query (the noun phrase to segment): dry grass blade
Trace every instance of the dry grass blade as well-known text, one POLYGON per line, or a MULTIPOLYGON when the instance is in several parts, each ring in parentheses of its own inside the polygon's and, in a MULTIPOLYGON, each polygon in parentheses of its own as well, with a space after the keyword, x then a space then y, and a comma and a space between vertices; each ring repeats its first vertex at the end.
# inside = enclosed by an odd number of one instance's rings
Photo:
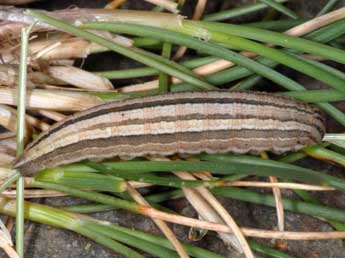
POLYGON ((45 73, 44 73, 40 71, 36 71, 32 72, 29 72, 28 75, 28 79, 37 87, 43 85, 60 85, 58 86, 66 85, 66 83, 61 81, 62 80, 55 79, 45 73))
MULTIPOLYGON (((140 91, 147 91, 158 88, 159 86, 159 81, 157 80, 154 80, 150 81, 142 83, 134 84, 122 87, 117 89, 119 92, 126 93, 140 91)), ((179 80, 175 78, 174 78, 173 80, 179 80)))
POLYGON ((16 132, 16 125, 17 121, 16 110, 8 106, 0 104, 0 125, 12 132, 16 132))
POLYGON ((5 180, 6 181, 10 176, 11 178, 11 174, 12 176, 14 172, 11 168, 8 168, 0 167, 0 184, 3 184, 5 180))
MULTIPOLYGON (((10 131, 15 132, 16 132, 16 127, 17 119, 16 110, 11 107, 4 105, 0 104, 0 125, 1 125, 10 131)), ((27 127, 26 132, 27 130, 27 134, 26 138, 30 137, 31 129, 30 127, 34 127, 42 131, 48 130, 49 126, 49 125, 41 121, 36 118, 29 115, 26 115, 27 127)))
POLYGON ((61 113, 53 111, 45 110, 38 110, 37 112, 41 115, 50 119, 54 121, 58 121, 57 122, 62 120, 66 118, 67 116, 61 113))
POLYGON ((313 185, 294 183, 288 183, 274 182, 276 183, 269 182, 249 181, 232 181, 228 182, 225 182, 221 185, 226 186, 247 187, 255 187, 270 188, 275 187, 281 189, 293 189, 297 190, 316 191, 334 191, 335 189, 331 187, 313 185))
MULTIPOLYGON (((169 240, 175 248, 177 252, 181 258, 189 258, 189 256, 186 252, 181 244, 176 237, 172 231, 167 225, 166 223, 161 220, 157 219, 152 219, 155 223, 169 240)), ((137 203, 150 207, 150 205, 140 194, 140 193, 135 190, 131 185, 127 183, 127 190, 130 195, 137 203)))
MULTIPOLYGON (((24 192, 24 196, 26 199, 39 198, 45 198, 58 197, 67 196, 67 194, 56 191, 46 190, 25 190, 24 192)), ((1 196, 13 199, 17 198, 16 197, 16 190, 6 190, 1 193, 1 196)))
MULTIPOLYGON (((192 188, 183 187, 183 192, 186 198, 193 207, 198 213, 200 218, 201 216, 203 220, 217 223, 221 223, 224 224, 224 222, 219 216, 215 210, 192 188)), ((239 242, 237 240, 233 233, 227 233, 217 232, 218 237, 223 241, 226 246, 231 246, 238 251, 238 252, 243 253, 243 249, 239 242)))
MULTIPOLYGON (((59 111, 78 111, 82 110, 98 105, 102 104, 103 102, 100 98, 77 92, 68 91, 31 89, 27 91, 26 101, 28 109, 45 109, 59 111)), ((7 88, 0 88, 0 104, 14 105, 15 107, 17 97, 15 89, 7 88)))
MULTIPOLYGON (((17 117, 16 110, 9 106, 0 104, 0 125, 12 132, 16 132, 17 126, 16 127, 17 121, 17 117)), ((26 125, 26 138, 28 139, 30 136, 32 130, 32 126, 42 131, 48 130, 49 126, 49 125, 44 122, 41 121, 34 117, 29 115, 25 115, 27 124, 26 125)))
POLYGON ((285 33, 291 36, 295 36, 298 37, 306 34, 324 26, 339 20, 345 18, 345 7, 344 7, 328 13, 322 16, 317 17, 313 19, 286 31, 285 33))
POLYGON ((1 64, 0 67, 0 85, 5 86, 13 86, 17 83, 18 77, 18 67, 13 65, 1 64))
MULTIPOLYGON (((301 232, 279 231, 265 230, 249 228, 240 228, 244 235, 249 237, 266 238, 276 239, 299 240, 325 240, 330 239, 345 238, 345 231, 329 232, 301 232)), ((172 214, 160 211, 150 207, 146 206, 140 206, 140 213, 144 215, 152 218, 156 218, 162 220, 190 227, 194 227, 214 231, 218 233, 232 233, 231 228, 227 225, 195 219, 179 215, 172 214)))
POLYGON ((0 246, 6 253, 10 258, 20 258, 19 256, 12 247, 13 245, 12 239, 10 234, 8 230, 1 220, 0 221, 0 246))
POLYGON ((10 41, 19 37, 21 29, 25 27, 26 27, 26 25, 22 23, 20 23, 9 21, 4 20, 0 22, 0 41, 2 42, 6 41, 10 41))
POLYGON ((58 79, 74 86, 85 89, 97 91, 112 90, 113 88, 111 82, 107 79, 102 77, 73 66, 50 66, 47 70, 50 76, 56 79, 58 79))
POLYGON ((113 9, 113 10, 118 8, 119 7, 128 0, 114 0, 112 1, 105 6, 105 9, 113 9))
MULTIPOLYGON (((6 179, 12 174, 15 172, 12 168, 8 168, 0 167, 0 184, 3 184, 6 179)), ((31 186, 34 179, 31 177, 24 177, 25 186, 28 187, 30 187, 31 186)), ((14 184, 9 187, 13 189, 17 188, 16 187, 16 184, 14 184)))
MULTIPOLYGON (((282 202, 281 192, 280 189, 274 186, 273 185, 272 189, 275 201, 276 207, 277 216, 278 226, 278 230, 280 231, 284 231, 284 208, 282 202)), ((275 177, 269 177, 270 182, 274 184, 274 183, 278 183, 278 179, 275 177)))
MULTIPOLYGON (((276 208, 277 217, 278 225, 278 230, 280 231, 284 231, 284 209, 282 201, 281 192, 279 188, 273 186, 272 189, 274 197, 276 208)), ((269 179, 271 183, 278 183, 278 181, 277 177, 270 176, 269 179)), ((268 154, 266 152, 262 152, 261 154, 261 158, 264 159, 268 160, 269 158, 268 154)))
MULTIPOLYGON (((10 168, 12 166, 12 162, 15 160, 16 152, 16 140, 15 136, 12 136, 12 137, 1 139, 0 140, 0 166, 2 167, 6 167, 10 168)), ((0 173, 0 179, 2 176, 0 171, 0 173)))
MULTIPOLYGON (((0 85, 3 86, 16 87, 18 79, 18 67, 17 65, 7 64, 0 64, 0 85)), ((38 71, 34 71, 36 72, 29 72, 28 75, 28 81, 27 79, 28 88, 34 88, 36 83, 37 84, 48 84, 61 85, 65 85, 67 84, 57 79, 55 79, 42 72, 38 71)))
POLYGON ((256 229, 242 228, 242 230, 246 236, 248 236, 258 238, 266 238, 277 239, 292 240, 296 241, 303 240, 309 241, 316 240, 323 240, 340 239, 344 239, 345 237, 345 231, 323 232, 302 232, 282 231, 284 232, 278 231, 262 230, 256 229))
POLYGON ((43 49, 36 54, 33 58, 34 59, 40 59, 40 57, 46 54, 47 53, 48 53, 62 44, 61 42, 56 42, 51 45, 43 49))
POLYGON ((105 48, 91 42, 74 37, 65 39, 64 38, 60 39, 55 39, 54 37, 50 39, 43 39, 37 40, 31 44, 29 49, 32 56, 36 59, 46 60, 61 59, 84 58, 91 54, 106 50, 105 48))
POLYGON ((133 181, 129 181, 129 183, 132 187, 136 189, 140 188, 149 187, 153 185, 154 184, 139 182, 133 181))
MULTIPOLYGON (((214 196, 209 192, 209 190, 204 187, 196 187, 194 191, 198 192, 203 199, 205 201, 212 207, 224 222, 226 224, 230 227, 236 239, 239 243, 241 247, 243 252, 245 253, 246 257, 254 257, 254 256, 249 246, 240 229, 237 225, 236 223, 230 215, 214 196)), ((179 177, 185 180, 196 180, 194 176, 193 177, 190 173, 182 172, 176 172, 175 174, 179 177)), ((203 214, 199 215, 203 216, 203 214)))
POLYGON ((177 13, 180 11, 177 8, 178 4, 168 0, 143 0, 150 3, 161 7, 173 13, 177 13))
MULTIPOLYGON (((200 217, 204 220, 213 222, 218 223, 224 223, 224 222, 213 208, 192 188, 186 188, 186 187, 182 189, 184 193, 186 198, 198 213, 200 217)), ((231 231, 231 233, 227 233, 217 232, 217 234, 222 241, 228 246, 232 246, 238 251, 243 254, 243 249, 231 231)))
MULTIPOLYGON (((249 246, 238 227, 231 217, 223 207, 220 203, 219 206, 213 204, 218 202, 216 199, 211 197, 211 201, 208 200, 210 194, 205 187, 201 187, 193 188, 183 187, 182 189, 187 199, 202 218, 207 221, 223 224, 227 224, 231 230, 231 234, 226 234, 219 232, 217 232, 220 238, 225 244, 233 246, 235 249, 241 253, 245 253, 246 257, 254 257, 251 250, 249 246), (202 190, 206 189, 206 193, 202 190), (227 214, 224 217, 224 212, 227 214)), ((175 175, 185 180, 197 180, 194 176, 188 173, 179 171, 181 172, 174 172, 175 175)), ((152 157, 153 160, 161 160, 170 161, 170 159, 159 157, 152 157)), ((205 176, 205 172, 201 174, 205 176)))

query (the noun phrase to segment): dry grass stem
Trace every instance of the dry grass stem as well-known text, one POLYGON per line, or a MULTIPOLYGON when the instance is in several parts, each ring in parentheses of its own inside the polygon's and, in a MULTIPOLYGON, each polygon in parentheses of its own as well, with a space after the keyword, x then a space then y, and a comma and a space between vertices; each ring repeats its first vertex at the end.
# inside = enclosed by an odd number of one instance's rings
POLYGON ((17 83, 18 77, 18 67, 14 65, 5 64, 1 64, 0 67, 0 85, 3 86, 13 86, 17 83))
POLYGON ((49 85, 57 85, 61 86, 63 85, 67 85, 66 83, 60 80, 53 78, 47 74, 43 72, 37 71, 33 72, 29 72, 28 74, 28 78, 34 85, 35 83, 35 87, 40 87, 40 86, 48 84, 49 85))
MULTIPOLYGON (((16 110, 9 106, 0 104, 0 125, 9 130, 9 131, 16 132, 16 128, 17 118, 16 110)), ((26 138, 29 138, 31 133, 32 127, 34 127, 42 131, 48 130, 49 126, 49 125, 30 115, 27 114, 25 115, 26 119, 26 127, 27 125, 26 132, 26 138)))
MULTIPOLYGON (((284 209, 282 201, 281 193, 280 189, 274 186, 273 185, 272 189, 275 202, 277 216, 278 228, 279 231, 284 231, 284 209)), ((269 179, 271 183, 278 183, 278 181, 277 177, 271 176, 269 176, 269 179)), ((269 158, 267 152, 262 152, 261 154, 261 158, 264 159, 268 160, 269 158)))
POLYGON ((248 187, 255 187, 270 188, 275 187, 281 189, 294 189, 298 190, 315 191, 331 191, 335 190, 335 189, 331 187, 312 185, 295 183, 291 183, 273 182, 275 183, 270 182, 250 181, 227 181, 225 182, 224 182, 223 186, 227 186, 248 187))
MULTIPOLYGON (((240 250, 245 253, 246 257, 254 257, 254 256, 249 246, 240 229, 236 223, 230 215, 214 196, 212 195, 206 187, 200 186, 193 189, 201 196, 200 202, 202 200, 207 202, 214 210, 224 223, 228 225, 232 229, 233 234, 236 238, 237 244, 235 241, 235 247, 238 247, 239 242, 241 248, 240 250)), ((196 180, 194 176, 189 173, 183 172, 176 172, 175 174, 179 177, 185 180, 196 180)), ((204 212, 201 214, 202 218, 205 214, 204 212)), ((189 198, 190 201, 193 198, 189 198)), ((234 246, 234 241, 232 243, 234 246)), ((187 191, 184 193, 188 193, 187 191)), ((194 196, 194 198, 198 196, 194 196)), ((186 190, 185 188, 182 189, 186 190)))
POLYGON ((55 43, 43 49, 36 54, 34 55, 33 59, 36 60, 34 59, 39 59, 43 56, 48 53, 62 44, 61 42, 55 42, 55 43))
POLYGON ((323 240, 340 239, 344 239, 345 237, 345 231, 323 232, 299 232, 285 231, 281 232, 281 231, 260 230, 258 229, 242 228, 242 230, 246 236, 248 236, 258 238, 282 239, 285 240, 296 240, 294 241, 303 240, 323 240))
MULTIPOLYGON (((329 232, 299 232, 283 231, 285 232, 278 231, 255 229, 242 227, 244 228, 240 228, 244 235, 249 237, 266 238, 276 239, 297 240, 316 240, 339 239, 345 239, 345 231, 329 232)), ((214 231, 218 233, 232 233, 232 230, 227 225, 216 223, 209 222, 178 215, 166 213, 146 206, 141 206, 140 210, 142 214, 150 217, 159 219, 177 224, 184 225, 189 227, 193 227, 205 229, 214 231)))
MULTIPOLYGON (((61 192, 48 190, 25 190, 24 193, 24 197, 28 199, 37 198, 45 198, 58 197, 67 196, 67 194, 61 192)), ((1 196, 13 199, 17 198, 16 197, 16 190, 6 190, 1 193, 1 196)))
MULTIPOLYGON (((182 189, 186 198, 196 211, 203 220, 211 222, 224 224, 224 222, 219 216, 215 210, 207 203, 207 201, 202 198, 199 193, 197 193, 195 189, 186 187, 182 189)), ((223 241, 225 245, 234 247, 235 249, 241 253, 243 253, 243 249, 236 237, 231 231, 231 233, 227 233, 217 232, 218 237, 223 241)))
MULTIPOLYGON (((278 226, 278 230, 280 231, 284 231, 284 208, 283 206, 281 193, 280 189, 274 186, 273 185, 272 189, 275 201, 277 216, 278 226)), ((275 177, 270 176, 269 179, 271 183, 278 183, 278 179, 275 177)))
POLYGON ((39 114, 52 120, 57 122, 62 120, 66 118, 67 116, 61 113, 53 111, 47 110, 38 110, 37 113, 39 113, 39 114))
POLYGON ((16 252, 13 248, 13 244, 11 236, 8 230, 1 220, 0 221, 0 246, 10 258, 20 258, 16 252))
POLYGON ((13 229, 14 225, 14 221, 13 217, 7 217, 6 223, 6 227, 10 233, 13 229))
POLYGON ((0 22, 0 41, 3 42, 10 42, 17 39, 20 35, 21 29, 26 27, 26 25, 22 23, 13 22, 11 21, 4 20, 0 22))
POLYGON ((5 252, 10 258, 20 258, 20 257, 12 246, 8 244, 4 245, 3 244, 2 248, 5 252))
MULTIPOLYGON (((182 189, 186 198, 197 212, 198 212, 199 216, 203 218, 203 220, 216 223, 224 224, 225 222, 220 216, 217 210, 213 208, 210 204, 204 197, 204 196, 197 191, 196 188, 184 187, 182 189)), ((235 249, 241 253, 245 252, 247 256, 248 253, 251 258, 251 251, 249 247, 246 251, 246 246, 243 246, 242 241, 238 240, 238 236, 233 234, 231 229, 231 234, 219 232, 217 232, 220 239, 227 245, 233 246, 235 249)), ((174 174, 179 177, 183 179, 190 180, 196 180, 193 176, 187 173, 183 172, 175 172, 174 174)), ((158 160, 169 161, 170 159, 162 157, 157 156, 153 156, 149 159, 154 160, 158 160)), ((205 175, 203 171, 198 173, 202 173, 205 175)))
POLYGON ((158 88, 159 84, 159 81, 157 80, 154 80, 150 81, 142 83, 134 84, 122 87, 117 89, 120 92, 124 93, 140 91, 146 91, 158 88))
POLYGON ((35 128, 40 130, 41 131, 45 131, 49 129, 50 125, 32 116, 28 115, 26 115, 26 119, 27 123, 33 127, 35 127, 35 128))
POLYGON ((0 167, 0 182, 1 184, 5 182, 4 181, 14 174, 16 172, 13 169, 9 168, 0 167))
POLYGON ((111 90, 113 89, 111 82, 107 79, 92 73, 86 71, 76 67, 70 66, 52 66, 46 69, 50 76, 65 82, 79 88, 98 91, 111 90))
POLYGON ((4 148, 4 147, 0 145, 0 166, 6 168, 10 168, 15 159, 15 151, 17 150, 14 150, 14 155, 13 153, 11 149, 11 151, 12 153, 8 153, 8 150, 4 148))
MULTIPOLYGON (((33 89, 27 91, 27 99, 26 101, 28 109, 45 109, 59 111, 78 111, 82 110, 98 105, 102 104, 103 102, 100 98, 82 93, 69 91, 65 90, 64 91, 54 90, 47 90, 33 89)), ((16 89, 8 88, 0 88, 0 103, 10 105, 16 106, 16 89)))
POLYGON ((14 137, 15 139, 16 134, 13 132, 9 132, 11 131, 7 132, 0 133, 0 140, 2 140, 14 137))
POLYGON ((177 13, 180 11, 177 8, 178 4, 168 0, 143 0, 150 3, 161 7, 173 13, 177 13))
POLYGON ((149 187, 153 185, 154 184, 139 182, 133 181, 129 181, 129 183, 132 187, 136 189, 140 188, 149 187))
POLYGON ((112 1, 105 6, 105 9, 112 9, 112 10, 116 9, 121 6, 121 5, 127 1, 128 0, 114 0, 112 1))
POLYGON ((4 105, 0 104, 0 125, 7 129, 8 130, 15 133, 16 131, 16 127, 17 119, 16 110, 11 107, 4 105))
POLYGON ((300 25, 294 27, 286 31, 285 33, 291 36, 295 36, 297 37, 301 36, 318 29, 329 24, 339 20, 345 18, 345 7, 333 11, 326 14, 315 18, 300 25))
MULTIPOLYGON (((164 234, 175 248, 177 252, 181 258, 189 258, 189 256, 186 252, 181 244, 176 237, 172 231, 167 225, 166 223, 161 220, 157 219, 153 219, 153 220, 158 227, 164 234)), ((134 189, 128 182, 127 185, 127 190, 130 196, 139 204, 144 205, 150 207, 150 204, 141 196, 139 192, 134 189)))
POLYGON ((54 39, 46 39, 33 42, 30 46, 30 52, 32 56, 33 54, 35 59, 47 60, 62 59, 66 59, 85 58, 89 55, 93 53, 101 52, 107 49, 98 45, 82 39, 76 38, 60 39, 59 43, 54 39))

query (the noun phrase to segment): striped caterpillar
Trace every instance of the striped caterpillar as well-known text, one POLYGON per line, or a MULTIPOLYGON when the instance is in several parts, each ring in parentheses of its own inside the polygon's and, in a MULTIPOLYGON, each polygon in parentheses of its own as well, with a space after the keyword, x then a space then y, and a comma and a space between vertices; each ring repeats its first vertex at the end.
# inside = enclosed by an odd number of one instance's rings
POLYGON ((193 154, 202 152, 211 153, 252 153, 256 154, 262 151, 268 151, 279 154, 288 151, 296 151, 308 145, 319 143, 325 132, 324 118, 320 110, 312 106, 288 98, 267 93, 249 92, 207 91, 209 92, 187 92, 173 93, 107 103, 73 115, 53 126, 28 145, 23 156, 15 164, 15 168, 20 169, 25 175, 30 175, 40 170, 86 159, 101 158, 109 158, 117 156, 135 157, 147 155, 169 155, 177 153, 193 154))

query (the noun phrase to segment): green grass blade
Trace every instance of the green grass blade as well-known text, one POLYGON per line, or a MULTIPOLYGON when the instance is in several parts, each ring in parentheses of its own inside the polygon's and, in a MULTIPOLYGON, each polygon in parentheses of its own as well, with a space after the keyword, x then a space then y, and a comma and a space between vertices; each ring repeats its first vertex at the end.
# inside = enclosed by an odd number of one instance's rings
POLYGON ((262 21, 250 23, 243 24, 246 26, 259 28, 273 31, 282 32, 283 32, 294 27, 303 23, 307 21, 307 19, 301 18, 297 19, 290 19, 276 20, 262 21))
MULTIPOLYGON (((235 8, 233 8, 229 10, 222 11, 217 13, 209 14, 204 17, 204 20, 209 21, 217 21, 224 20, 237 17, 244 15, 251 14, 249 13, 254 13, 261 10, 267 9, 269 7, 265 4, 263 3, 253 3, 255 4, 251 4, 235 8)), ((289 0, 278 0, 275 2, 282 3, 286 2, 289 0)))
POLYGON ((283 5, 273 0, 258 0, 261 2, 267 5, 284 14, 289 17, 294 19, 298 19, 299 17, 296 13, 291 10, 283 5))
MULTIPOLYGON (((109 79, 127 79, 140 77, 158 75, 159 71, 155 69, 148 67, 144 67, 140 68, 136 68, 119 70, 114 70, 95 72, 95 74, 96 74, 109 79)), ((190 69, 193 69, 200 66, 208 64, 215 61, 220 59, 213 57, 203 57, 199 58, 196 58, 188 61, 182 62, 180 64, 190 69)))
POLYGON ((342 93, 336 90, 310 90, 306 91, 301 91, 295 92, 297 91, 279 93, 279 94, 292 97, 298 99, 302 101, 311 103, 324 102, 328 102, 345 101, 345 95, 342 93))
MULTIPOLYGON (((159 75, 159 93, 167 93, 169 90, 169 76, 166 74, 161 72, 159 75)), ((172 44, 170 43, 164 43, 163 45, 162 52, 162 56, 165 58, 170 59, 172 48, 172 44)))
POLYGON ((167 258, 177 258, 179 257, 177 253, 161 246, 156 243, 152 243, 147 241, 143 241, 143 240, 119 230, 116 230, 116 228, 109 225, 102 225, 94 223, 87 223, 83 226, 91 231, 96 232, 112 239, 123 243, 142 250, 156 257, 167 258))
POLYGON ((308 34, 306 38, 322 43, 330 42, 331 41, 341 36, 345 33, 345 20, 343 19, 321 28, 309 34, 308 34))
MULTIPOLYGON (((203 22, 199 22, 184 20, 183 22, 184 26, 187 26, 195 28, 199 28, 199 30, 206 29, 212 32, 219 32, 227 34, 267 43, 270 43, 303 52, 321 56, 327 59, 335 61, 341 63, 345 64, 345 51, 319 43, 309 40, 301 38, 289 36, 285 34, 257 28, 239 25, 219 23, 203 22)), ((201 32, 205 34, 205 31, 201 32)))
POLYGON ((86 226, 81 226, 77 228, 76 227, 75 231, 80 234, 85 236, 102 245, 109 248, 114 251, 124 256, 124 257, 133 258, 145 258, 144 256, 135 251, 103 234, 98 234, 93 230, 86 226))
MULTIPOLYGON (((23 28, 21 32, 21 40, 20 61, 19 68, 18 89, 17 112, 17 123, 16 144, 17 142, 16 151, 16 158, 20 157, 24 153, 25 124, 26 97, 27 77, 27 67, 28 45, 29 37, 31 29, 34 26, 32 25, 28 28, 23 28)), ((16 212, 17 210, 16 219, 16 250, 18 255, 22 258, 24 257, 24 178, 21 176, 19 176, 17 181, 16 196, 16 212)))
POLYGON ((289 255, 277 250, 260 244, 252 240, 248 240, 248 242, 250 246, 254 251, 265 254, 266 255, 269 257, 278 258, 296 258, 296 257, 289 255))
POLYGON ((288 54, 283 51, 273 48, 245 39, 235 36, 227 34, 222 33, 214 32, 210 38, 210 39, 223 44, 228 47, 235 47, 245 51, 249 51, 268 58, 291 68, 309 76, 323 82, 345 94, 345 80, 341 78, 335 76, 327 70, 323 69, 319 66, 317 66, 310 62, 297 58, 293 55, 288 54))
POLYGON ((327 13, 328 12, 332 10, 339 1, 340 0, 329 0, 327 3, 320 11, 317 15, 318 16, 320 16, 327 13))
POLYGON ((64 171, 63 168, 46 169, 40 172, 35 176, 35 179, 41 181, 46 182, 50 182, 69 186, 84 189, 103 191, 116 192, 122 192, 126 191, 126 183, 123 179, 112 176, 102 175, 97 173, 79 172, 64 171))
POLYGON ((109 162, 103 163, 114 171, 126 171, 133 174, 140 173, 157 172, 180 171, 187 171, 191 172, 202 171, 211 171, 217 174, 252 174, 254 173, 259 176, 274 176, 285 179, 289 179, 303 182, 317 184, 333 186, 338 189, 345 190, 345 180, 340 179, 326 174, 316 172, 310 169, 300 167, 271 160, 263 160, 259 158, 250 156, 230 155, 208 155, 198 155, 197 157, 205 161, 200 162, 180 161, 140 161, 118 162, 109 162))
MULTIPOLYGON (((283 205, 286 210, 299 213, 310 215, 315 217, 319 217, 329 219, 341 222, 345 222, 345 214, 344 210, 327 207, 321 205, 313 204, 302 201, 291 200, 286 198, 282 198, 283 205)), ((266 206, 275 207, 274 196, 266 194, 261 194, 254 191, 240 188, 226 187, 212 189, 212 192, 218 196, 226 197, 257 204, 266 205, 266 206)))

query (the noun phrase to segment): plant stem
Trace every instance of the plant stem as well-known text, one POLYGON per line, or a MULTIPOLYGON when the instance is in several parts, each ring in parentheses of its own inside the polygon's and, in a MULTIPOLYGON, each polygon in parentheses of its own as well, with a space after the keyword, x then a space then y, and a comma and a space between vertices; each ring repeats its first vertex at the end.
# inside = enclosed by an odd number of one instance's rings
MULTIPOLYGON (((162 73, 162 71, 159 75, 159 93, 167 93, 169 90, 169 77, 166 73, 162 73)), ((171 52, 172 48, 172 44, 170 43, 164 43, 163 46, 162 53, 162 57, 170 59, 171 52)))
MULTIPOLYGON (((18 89, 17 116, 17 141, 16 154, 17 158, 21 156, 24 152, 25 124, 25 117, 26 95, 27 73, 27 66, 28 44, 29 37, 31 29, 33 25, 28 28, 23 28, 21 32, 21 49, 19 69, 18 89)), ((17 181, 16 196, 17 215, 16 222, 16 250, 19 256, 22 258, 24 257, 24 178, 20 175, 17 181)))

